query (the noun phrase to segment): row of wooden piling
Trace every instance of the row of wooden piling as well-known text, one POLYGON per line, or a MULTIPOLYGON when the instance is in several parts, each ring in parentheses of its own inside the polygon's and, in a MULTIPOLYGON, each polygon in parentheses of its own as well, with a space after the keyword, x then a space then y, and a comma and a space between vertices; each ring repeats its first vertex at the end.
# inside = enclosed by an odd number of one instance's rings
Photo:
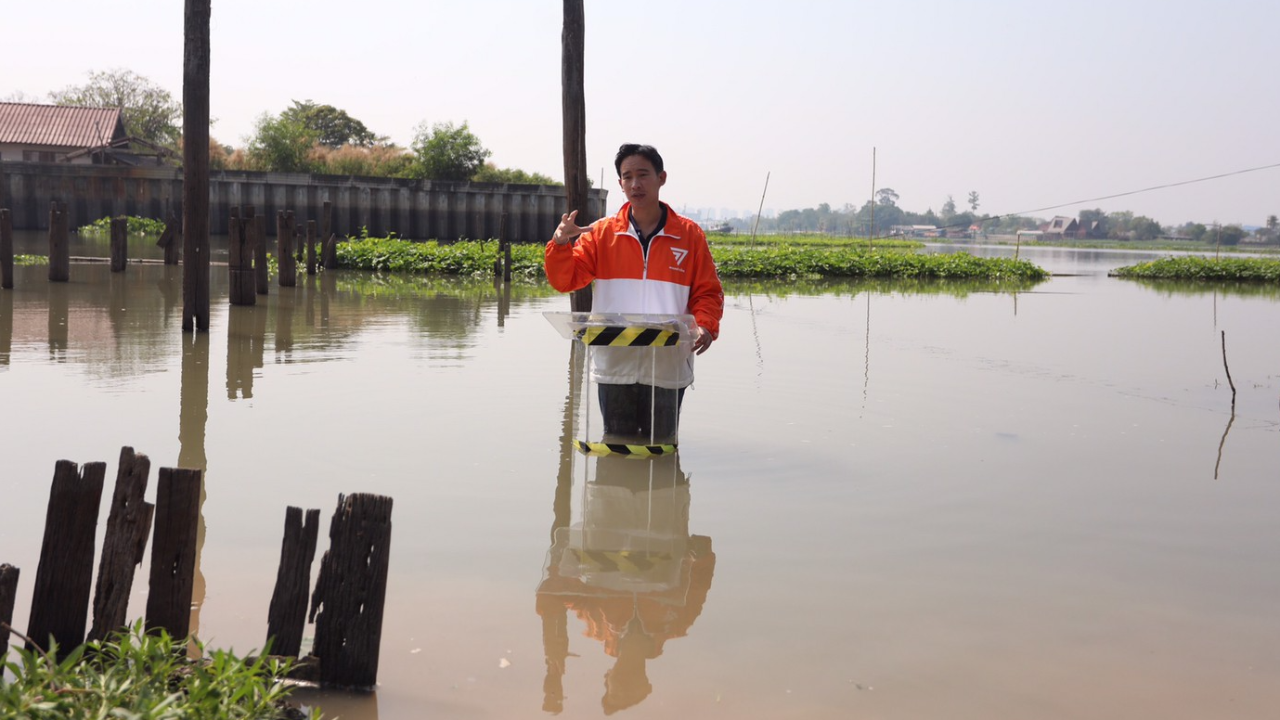
MULTIPOLYGON (((95 535, 107 464, 93 461, 82 466, 63 459, 56 464, 25 640, 45 650, 52 643, 66 651, 87 641, 100 640, 127 626, 126 614, 135 568, 141 565, 149 534, 152 546, 145 628, 149 631, 163 629, 176 638, 188 636, 194 580, 202 478, 200 470, 160 468, 155 506, 144 500, 150 467, 149 458, 125 446, 121 454, 97 576, 97 585, 90 604, 95 535), (89 607, 94 621, 86 634, 89 607)), ((392 499, 381 495, 341 495, 329 529, 330 547, 323 555, 314 592, 308 593, 319 528, 320 509, 287 508, 281 557, 267 619, 267 640, 275 656, 299 656, 307 615, 316 626, 312 651, 298 666, 300 676, 329 686, 371 688, 376 682, 389 560, 392 499)), ((20 569, 0 564, 0 630, 10 630, 20 569)), ((0 657, 9 644, 6 637, 0 647, 0 657)))
MULTIPOLYGON (((266 238, 263 216, 257 215, 253 205, 231 207, 229 215, 229 239, 230 304, 235 305, 256 305, 256 295, 268 295, 269 283, 266 238)), ((316 220, 308 220, 304 226, 297 223, 293 211, 278 211, 277 216, 277 236, 276 257, 278 268, 278 282, 281 287, 295 287, 297 283, 297 263, 305 261, 306 274, 314 276, 318 269, 317 240, 321 237, 326 238, 323 249, 322 266, 328 271, 337 267, 336 247, 337 239, 329 230, 331 214, 329 203, 325 202, 319 226, 316 220)))

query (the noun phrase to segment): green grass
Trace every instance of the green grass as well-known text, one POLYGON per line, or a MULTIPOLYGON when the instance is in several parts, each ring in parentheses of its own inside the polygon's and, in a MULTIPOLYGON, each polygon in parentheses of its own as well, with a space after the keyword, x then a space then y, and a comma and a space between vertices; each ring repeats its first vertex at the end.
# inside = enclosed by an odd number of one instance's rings
POLYGON ((108 641, 86 643, 60 659, 55 646, 47 654, 38 650, 11 650, 4 666, 13 678, 0 680, 0 717, 31 719, 103 720, 110 718, 137 720, 271 719, 287 717, 285 700, 291 688, 281 682, 289 667, 284 663, 262 657, 250 662, 223 651, 214 651, 201 661, 186 660, 186 641, 175 640, 164 633, 144 633, 140 622, 130 630, 113 636, 108 641))
POLYGON ((26 255, 14 255, 14 262, 15 266, 23 266, 48 265, 48 256, 26 255))
POLYGON ((1212 258, 1200 256, 1181 256, 1164 258, 1115 269, 1111 274, 1116 277, 1135 279, 1149 279, 1220 282, 1280 283, 1280 259, 1264 258, 1212 258))
MULTIPOLYGON (((158 236, 162 234, 166 226, 165 222, 160 220, 133 216, 127 216, 127 232, 131 235, 151 235, 158 236)), ((103 217, 87 225, 82 226, 77 230, 81 234, 109 234, 112 217, 103 217)))

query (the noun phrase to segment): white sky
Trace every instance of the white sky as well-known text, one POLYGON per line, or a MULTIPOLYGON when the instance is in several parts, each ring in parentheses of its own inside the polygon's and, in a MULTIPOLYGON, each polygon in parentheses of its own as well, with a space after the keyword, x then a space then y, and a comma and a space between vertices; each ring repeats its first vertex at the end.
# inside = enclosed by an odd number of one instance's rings
MULTIPOLYGON (((620 202, 611 158, 621 142, 648 142, 662 151, 670 177, 662 197, 676 207, 754 210, 769 172, 768 209, 863 203, 870 196, 872 147, 877 148, 877 187, 894 187, 907 210, 939 209, 949 193, 962 208, 970 189, 981 193, 981 212, 1004 214, 1280 162, 1280 2, 1261 0, 1186 1, 900 0, 885 2, 651 0, 641 3, 586 0, 586 88, 589 167, 597 183, 603 167, 612 208, 620 202)), ((403 146, 419 122, 468 121, 498 165, 561 177, 560 42, 563 3, 558 0, 213 0, 211 105, 216 139, 239 147, 262 112, 279 113, 295 99, 335 105, 403 146)), ((114 5, 78 0, 0 0, 0 98, 19 91, 36 97, 86 80, 87 72, 125 67, 181 96, 183 4, 180 0, 140 0, 114 5)), ((1075 215, 1081 207, 1136 211, 1170 225, 1190 220, 1261 224, 1280 209, 1280 167, 1219 180, 1039 213, 1075 215)))

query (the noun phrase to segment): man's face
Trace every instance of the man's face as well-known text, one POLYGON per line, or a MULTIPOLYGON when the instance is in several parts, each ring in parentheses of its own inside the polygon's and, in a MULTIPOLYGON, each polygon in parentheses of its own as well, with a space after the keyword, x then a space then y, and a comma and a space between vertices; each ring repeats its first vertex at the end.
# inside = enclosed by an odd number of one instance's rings
POLYGON ((643 206, 657 205, 659 198, 659 189, 665 184, 666 172, 656 172, 651 162, 643 156, 638 154, 629 156, 621 162, 619 184, 627 199, 632 205, 643 206))

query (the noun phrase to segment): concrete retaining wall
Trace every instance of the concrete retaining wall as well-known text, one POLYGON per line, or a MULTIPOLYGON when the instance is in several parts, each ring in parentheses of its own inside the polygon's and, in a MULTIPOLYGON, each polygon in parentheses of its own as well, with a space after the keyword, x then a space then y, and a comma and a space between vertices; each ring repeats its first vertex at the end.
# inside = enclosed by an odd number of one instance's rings
MULTIPOLYGON (((507 215, 505 239, 517 242, 546 242, 556 227, 565 204, 564 188, 555 186, 433 181, 300 174, 212 171, 210 179, 210 212, 211 234, 226 234, 230 207, 253 204, 257 214, 268 216, 267 233, 274 235, 277 210, 292 210, 298 223, 320 218, 324 201, 331 202, 333 233, 357 236, 366 226, 370 235, 383 236, 393 233, 411 240, 497 238, 502 215, 507 215)), ((10 162, 0 162, 0 207, 11 208, 14 230, 47 230, 50 202, 56 200, 68 206, 70 227, 75 228, 106 216, 131 215, 164 219, 171 215, 181 217, 182 175, 179 169, 10 162)), ((602 214, 608 191, 590 190, 593 216, 602 214)))

